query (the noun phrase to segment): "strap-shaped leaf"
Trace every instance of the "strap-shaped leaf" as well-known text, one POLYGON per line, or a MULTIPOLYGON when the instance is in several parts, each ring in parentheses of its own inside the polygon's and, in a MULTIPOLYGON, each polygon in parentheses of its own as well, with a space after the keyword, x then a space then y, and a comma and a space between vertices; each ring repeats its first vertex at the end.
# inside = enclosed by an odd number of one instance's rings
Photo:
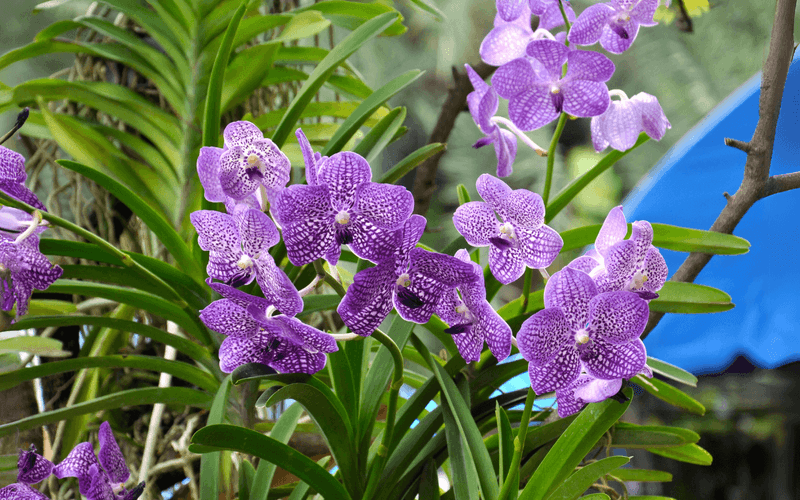
MULTIPOLYGON (((589 404, 575 419, 552 447, 527 484, 520 496, 520 500, 543 500, 563 482, 592 448, 594 448, 603 435, 624 413, 631 401, 620 403, 614 400, 607 400, 602 402, 589 404)), ((630 398, 632 394, 631 389, 625 389, 625 395, 630 398)))
POLYGON ((674 406, 685 409, 691 413, 703 416, 706 410, 704 406, 689 395, 667 383, 656 378, 650 379, 646 379, 638 375, 632 380, 654 396, 674 406))
POLYGON ((347 413, 354 416, 358 415, 359 392, 357 386, 362 381, 360 380, 361 370, 356 371, 351 365, 349 357, 344 348, 348 344, 364 343, 360 341, 358 342, 349 342, 344 345, 339 344, 339 350, 328 354, 328 371, 330 375, 333 391, 338 399, 345 405, 347 405, 347 413))
POLYGON ((234 425, 221 424, 207 426, 199 430, 193 435, 190 450, 196 453, 205 453, 221 450, 231 450, 256 456, 262 459, 273 463, 298 477, 309 485, 326 499, 335 499, 350 500, 351 498, 347 490, 330 473, 310 459, 299 452, 280 442, 257 432, 234 425))
POLYGON ((672 474, 664 471, 643 469, 625 468, 620 468, 611 474, 616 478, 624 481, 647 482, 672 482, 672 474))
POLYGON ((225 77, 221 92, 221 112, 226 112, 252 95, 253 91, 259 87, 266 76, 272 69, 273 59, 281 44, 274 42, 259 44, 241 51, 230 63, 225 73, 225 77))
MULTIPOLYGON (((215 392, 220 384, 211 374, 188 363, 180 361, 172 361, 153 356, 129 355, 111 355, 113 356, 84 357, 46 363, 0 374, 0 390, 5 390, 27 381, 56 374, 88 368, 106 367, 111 368, 135 368, 167 373, 193 384, 209 392, 215 392)), ((13 339, 40 339, 61 343, 54 339, 43 339, 39 337, 17 337, 13 339)), ((0 352, 4 351, 5 340, 0 340, 0 352)), ((53 356, 45 353, 42 355, 53 356)))
POLYGON ((612 434, 612 443, 614 447, 636 449, 670 447, 681 446, 688 443, 693 443, 699 441, 699 435, 689 430, 676 427, 658 426, 641 426, 632 424, 618 423, 615 427, 612 434))
MULTIPOLYGON (((270 433, 270 437, 284 444, 288 443, 297 425, 298 420, 304 408, 299 404, 295 404, 288 407, 280 416, 274 427, 270 433)), ((269 462, 265 460, 261 460, 255 473, 251 488, 253 492, 251 496, 252 500, 267 500, 269 491, 277 466, 273 463, 269 462)))
MULTIPOLYGON (((42 356, 55 357, 63 357, 72 355, 69 351, 64 351, 62 342, 56 339, 34 336, 23 335, 15 337, 0 339, 0 354, 15 353, 19 353, 23 352, 42 356)), ((19 370, 4 374, 0 374, 0 386, 2 388, 9 374, 18 374, 19 370)), ((13 386, 20 382, 10 383, 6 382, 6 389, 13 386)))
MULTIPOLYGON (((337 92, 342 92, 358 99, 366 99, 372 93, 372 89, 358 77, 350 75, 332 75, 325 84, 329 88, 337 92)), ((296 81, 303 81, 308 78, 308 74, 298 69, 281 66, 274 66, 261 83, 261 87, 268 87, 275 84, 296 81)), ((283 51, 285 57, 287 48, 283 47, 278 51, 278 55, 283 51)), ((279 56, 275 55, 275 60, 277 64, 279 56)), ((286 64, 285 60, 280 63, 286 64)), ((348 115, 341 118, 347 118, 348 115)))
POLYGON ((250 363, 237 367, 231 374, 231 379, 234 385, 239 385, 246 382, 261 380, 267 380, 279 385, 286 385, 296 383, 303 383, 308 381, 312 378, 311 375, 300 373, 294 373, 278 374, 266 365, 259 363, 250 363))
POLYGON ((441 22, 446 18, 445 14, 430 0, 411 0, 411 2, 421 10, 425 11, 434 16, 436 20, 441 22))
POLYGON ((653 372, 675 381, 694 387, 696 387, 698 380, 694 375, 678 367, 663 361, 648 356, 647 364, 653 371, 653 372))
POLYGON ((173 227, 139 197, 128 188, 104 173, 76 162, 65 160, 58 160, 59 164, 90 179, 106 189, 135 213, 156 236, 175 259, 180 267, 191 276, 202 276, 203 274, 187 245, 173 227))
POLYGON ((412 171, 427 159, 442 152, 446 149, 446 144, 438 143, 433 143, 422 147, 407 156, 384 174, 378 182, 383 183, 391 184, 395 183, 408 173, 412 171))
POLYGON ((431 459, 429 459, 423 468, 422 475, 420 479, 419 494, 419 500, 440 500, 438 474, 438 468, 435 461, 431 459))
POLYGON ((400 129, 406 117, 406 109, 403 107, 398 107, 393 109, 382 119, 376 124, 372 128, 353 150, 356 153, 366 158, 367 162, 371 164, 388 144, 392 141, 394 136, 400 129))
POLYGON ((333 137, 322 152, 322 156, 329 156, 342 150, 344 146, 367 119, 390 98, 421 77, 424 72, 419 70, 411 70, 396 77, 377 90, 362 102, 358 107, 341 125, 333 137))
POLYGON ((367 41, 376 36, 394 22, 398 18, 396 13, 387 13, 376 17, 367 22, 351 33, 331 50, 329 54, 321 61, 297 93, 290 106, 271 138, 279 147, 283 145, 297 122, 302 111, 327 79, 340 64, 367 41))
POLYGON ((711 465, 713 460, 711 454, 701 447, 696 444, 688 444, 680 447, 647 449, 652 453, 678 461, 699 465, 711 465))
MULTIPOLYGON (((219 496, 220 466, 220 460, 221 456, 220 452, 214 452, 206 454, 201 457, 200 496, 200 500, 218 500, 219 496)), ((225 420, 225 415, 231 387, 231 377, 227 376, 223 381, 215 395, 208 418, 207 425, 211 426, 223 423, 225 420)))
POLYGON ((499 403, 496 403, 496 410, 497 432, 499 443, 499 450, 498 477, 500 481, 499 485, 502 486, 502 482, 506 476, 510 473, 509 469, 512 459, 514 450, 513 445, 514 435, 508 415, 504 409, 500 407, 499 403))
POLYGON ((735 305, 731 301, 731 296, 721 290, 708 286, 690 283, 667 281, 662 288, 658 291, 659 297, 650 302, 650 310, 659 312, 670 313, 696 314, 722 312, 732 309, 735 305))
POLYGON ((444 419, 446 442, 451 475, 450 480, 454 494, 455 500, 469 500, 476 497, 475 486, 476 465, 464 442, 460 426, 450 405, 445 400, 442 405, 442 411, 444 419))
POLYGON ((0 425, 0 437, 13 434, 19 431, 40 427, 46 424, 75 417, 128 406, 149 405, 159 403, 206 408, 210 405, 212 397, 207 393, 199 390, 181 387, 175 387, 163 388, 154 387, 150 388, 131 389, 103 396, 67 407, 34 415, 9 423, 0 425))
MULTIPOLYGON (((309 493, 310 485, 304 481, 300 481, 298 485, 292 489, 291 493, 286 500, 304 500, 309 497, 309 493)), ((331 456, 325 456, 316 462, 320 467, 325 468, 331 460, 331 456)), ((275 489, 273 487, 273 492, 275 489)))
POLYGON ((551 495, 546 498, 549 500, 575 500, 583 493, 598 479, 608 473, 626 464, 630 461, 630 457, 617 456, 602 459, 583 467, 565 480, 551 495))
MULTIPOLYGON (((294 10, 293 12, 301 12, 313 9, 319 12, 334 25, 351 31, 357 28, 370 19, 378 15, 389 12, 399 13, 396 9, 384 4, 376 2, 368 3, 356 3, 339 0, 330 0, 294 10)), ((401 14, 397 20, 382 33, 383 36, 395 36, 405 33, 407 29, 402 23, 403 18, 401 14)))

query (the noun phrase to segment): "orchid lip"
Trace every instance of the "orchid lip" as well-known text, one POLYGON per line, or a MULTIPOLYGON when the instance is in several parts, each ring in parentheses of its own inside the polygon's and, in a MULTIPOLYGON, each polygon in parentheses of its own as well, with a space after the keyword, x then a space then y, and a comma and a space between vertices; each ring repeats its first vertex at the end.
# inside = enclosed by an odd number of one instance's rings
POLYGON ((454 325, 444 330, 444 332, 451 335, 455 335, 464 333, 472 326, 471 323, 467 323, 461 324, 454 325))
POLYGON ((617 23, 610 23, 609 26, 619 37, 626 40, 629 39, 629 35, 626 29, 621 25, 617 23))
POLYGON ((396 291, 399 302, 406 307, 410 309, 417 309, 423 306, 424 302, 419 297, 404 286, 400 286, 398 290, 396 291))
POLYGON ((504 238, 500 237, 489 237, 489 241, 496 246, 499 250, 505 250, 513 246, 512 242, 504 238))
POLYGON ((345 227, 338 227, 335 233, 335 240, 338 245, 343 245, 350 244, 353 240, 353 236, 352 232, 349 228, 345 227))

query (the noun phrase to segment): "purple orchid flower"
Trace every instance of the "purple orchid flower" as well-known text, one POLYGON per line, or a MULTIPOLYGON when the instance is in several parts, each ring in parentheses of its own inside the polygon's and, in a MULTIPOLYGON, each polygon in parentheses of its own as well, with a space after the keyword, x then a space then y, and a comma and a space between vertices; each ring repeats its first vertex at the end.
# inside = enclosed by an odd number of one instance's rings
POLYGON ((18 461, 18 482, 29 485, 38 483, 45 479, 51 475, 54 467, 53 463, 37 453, 36 447, 32 444, 29 450, 20 450, 18 461))
MULTIPOLYGON (((283 188, 288 182, 291 166, 288 159, 270 139, 266 139, 255 124, 245 121, 239 121, 228 124, 223 133, 225 148, 206 148, 201 152, 201 156, 206 155, 204 165, 213 160, 217 152, 219 153, 219 178, 221 190, 226 195, 238 201, 246 198, 257 190, 259 186, 264 186, 267 190, 283 188)), ((219 195, 215 192, 212 196, 219 195)))
POLYGON ((515 159, 517 150, 517 142, 516 137, 513 133, 502 129, 495 123, 490 120, 497 111, 499 103, 498 93, 487 84, 469 65, 465 64, 466 71, 475 90, 467 96, 467 100, 470 112, 475 123, 485 135, 472 146, 476 149, 489 144, 494 144, 495 152, 497 159, 497 177, 505 177, 511 175, 513 163, 515 159))
POLYGON ((604 380, 609 380, 632 377, 644 367, 647 358, 644 344, 639 338, 645 328, 649 314, 647 302, 632 292, 609 292, 599 294, 593 279, 586 273, 567 267, 554 274, 547 283, 544 294, 545 308, 524 321, 517 336, 518 347, 523 357, 529 361, 529 374, 533 390, 540 394, 569 386, 578 378, 582 365, 589 375, 604 380))
POLYGON ((644 299, 649 300, 654 299, 666 280, 668 273, 666 262, 657 248, 652 245, 653 229, 648 221, 637 221, 632 224, 631 239, 625 240, 627 225, 621 205, 610 210, 596 239, 595 249, 569 264, 569 267, 587 272, 595 281, 599 292, 620 291, 629 291, 637 293, 644 299))
POLYGON ((33 234, 40 234, 45 231, 48 227, 47 221, 42 220, 22 210, 7 206, 4 206, 0 208, 0 230, 5 232, 10 236, 16 237, 30 228, 34 225, 33 234))
POLYGON ((467 362, 478 361, 485 341, 497 360, 501 361, 508 357, 511 351, 512 339, 512 331, 508 325, 491 306, 487 300, 482 270, 479 265, 471 261, 466 249, 456 251, 455 258, 471 265, 478 280, 472 283, 465 283, 447 292, 436 308, 436 314, 451 327, 444 331, 450 333, 461 355, 467 362))
POLYGON ((527 44, 533 40, 534 33, 531 27, 531 11, 527 2, 512 2, 497 0, 498 12, 494 20, 494 27, 482 41, 479 51, 481 57, 484 62, 493 66, 501 66, 517 58, 524 56, 527 44), (504 7, 513 4, 509 10, 504 7), (505 15, 509 20, 503 19, 505 15))
POLYGON ((660 140, 671 125, 656 98, 648 93, 640 93, 629 99, 621 91, 611 90, 610 95, 620 95, 621 100, 612 100, 608 109, 601 115, 592 117, 591 124, 592 141, 596 151, 600 152, 610 145, 614 150, 625 151, 631 148, 637 141, 639 133, 643 131, 654 140, 660 140))
POLYGON ((368 336, 378 327, 394 307, 402 318, 411 322, 425 324, 449 289, 479 280, 472 265, 449 255, 439 254, 415 247, 421 236, 427 220, 420 215, 411 215, 402 228, 394 232, 394 253, 374 267, 365 269, 356 274, 337 310, 344 323, 357 335, 368 336))
MULTIPOLYGON (((589 403, 600 402, 606 399, 615 397, 622 388, 622 378, 609 380, 598 379, 583 372, 573 383, 563 388, 556 390, 556 399, 559 417, 563 418, 575 414, 589 403)), ((653 378, 653 372, 647 365, 638 373, 648 378, 653 378)))
POLYGON ((227 336, 219 349, 220 370, 229 374, 238 367, 248 363, 262 363, 281 373, 316 373, 326 365, 326 353, 337 351, 338 347, 332 336, 286 315, 272 316, 272 302, 250 295, 220 283, 209 283, 211 287, 225 297, 212 303, 200 312, 200 318, 208 328, 227 336))
POLYGON ((91 442, 84 442, 77 445, 62 462, 53 469, 53 474, 60 479, 67 477, 74 477, 78 478, 79 492, 90 500, 134 500, 140 496, 144 490, 145 483, 143 481, 129 491, 122 486, 130 477, 130 472, 108 422, 101 423, 98 435, 100 450, 96 457, 91 442))
POLYGON ((37 490, 26 484, 22 483, 14 483, 1 488, 0 489, 0 500, 50 500, 49 498, 37 490))
POLYGON ((15 238, 0 231, 0 291, 2 291, 2 303, 0 308, 5 311, 10 311, 16 302, 17 308, 15 316, 19 317, 27 313, 29 302, 34 289, 45 290, 56 280, 61 277, 63 270, 57 265, 52 265, 49 261, 39 250, 39 240, 36 235, 30 234, 21 239, 24 234, 15 238))
POLYGON ((468 202, 458 208, 453 217, 454 224, 459 233, 464 236, 469 244, 476 247, 489 246, 489 265, 492 273, 502 284, 508 284, 520 278, 524 272, 526 266, 536 269, 543 269, 550 265, 557 256, 564 242, 556 231, 544 224, 545 208, 541 196, 524 189, 512 190, 502 181, 488 174, 482 174, 477 181, 477 189, 485 202, 468 202), (495 213, 499 215, 502 222, 498 222, 495 213))
POLYGON ((606 56, 596 52, 571 49, 558 41, 543 39, 530 42, 527 46, 526 54, 540 63, 541 67, 534 65, 527 58, 521 57, 513 60, 498 69, 492 77, 492 84, 500 96, 509 100, 509 116, 515 125, 525 131, 537 129, 556 119, 562 111, 577 117, 588 117, 600 115, 608 108, 610 100, 606 84, 616 68, 606 56), (568 63, 567 73, 562 77, 563 63, 568 63))
MULTIPOLYGON (((549 30, 564 25, 564 20, 560 10, 558 0, 529 0, 530 9, 533 15, 539 16, 539 28, 549 30)), ((576 21, 576 16, 568 0, 564 0, 563 4, 568 20, 572 23, 576 21)))
POLYGON ((277 222, 281 226, 289 260, 295 265, 303 265, 323 257, 332 265, 336 264, 340 256, 342 244, 347 244, 357 256, 375 262, 381 261, 394 252, 391 234, 404 224, 413 211, 413 195, 402 186, 375 183, 371 181, 372 173, 369 165, 363 157, 353 152, 339 152, 326 159, 316 157, 302 132, 298 130, 298 137, 306 159, 306 175, 309 185, 293 185, 277 193, 273 201, 272 210, 277 222))
POLYGON ((568 36, 569 41, 577 45, 591 45, 599 41, 602 47, 611 53, 620 54, 629 48, 635 40, 640 26, 653 26, 658 24, 652 19, 658 6, 658 0, 612 0, 611 2, 595 4, 584 10, 572 26, 568 36))
POLYGON ((45 206, 36 196, 33 192, 24 185, 27 175, 24 164, 24 157, 20 154, 0 145, 0 190, 11 196, 40 210, 46 210, 45 206))
POLYGON ((214 147, 202 147, 197 160, 197 170, 199 179, 204 189, 204 195, 205 199, 213 203, 224 203, 227 211, 233 213, 241 208, 248 208, 261 209, 261 193, 257 190, 240 200, 228 196, 223 189, 220 179, 221 173, 221 164, 220 159, 225 149, 214 147))
POLYGON ((207 272, 211 278, 220 280, 234 287, 238 287, 256 280, 267 299, 284 314, 293 316, 303 310, 303 302, 292 282, 275 263, 268 249, 279 242, 280 236, 277 229, 271 219, 261 211, 253 209, 247 209, 240 212, 238 217, 213 211, 204 210, 193 212, 189 217, 198 232, 198 243, 202 249, 210 251, 207 272))

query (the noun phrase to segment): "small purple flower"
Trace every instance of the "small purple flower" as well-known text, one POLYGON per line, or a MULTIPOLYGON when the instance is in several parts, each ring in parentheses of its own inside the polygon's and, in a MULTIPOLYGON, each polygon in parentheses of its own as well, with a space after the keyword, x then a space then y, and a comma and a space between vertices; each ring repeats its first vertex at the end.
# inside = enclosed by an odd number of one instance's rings
POLYGON ((423 232, 426 222, 424 216, 412 215, 401 229, 394 232, 394 254, 371 268, 364 269, 356 274, 337 310, 344 323, 357 335, 368 336, 380 325, 394 306, 401 317, 408 321, 423 324, 428 321, 447 291, 455 287, 478 280, 471 265, 452 256, 431 252, 415 247, 423 232))
POLYGON ((53 469, 53 474, 60 479, 67 477, 77 477, 79 486, 79 492, 90 500, 134 500, 142 494, 146 483, 142 482, 132 489, 127 491, 122 485, 130 478, 130 472, 108 422, 101 423, 98 435, 100 446, 100 453, 96 457, 91 442, 84 442, 77 445, 62 462, 53 469))
POLYGON ((29 450, 24 450, 20 449, 18 461, 18 482, 29 485, 38 483, 50 476, 54 467, 53 463, 37 453, 36 447, 32 444, 29 450))
MULTIPOLYGON (((600 402, 606 399, 615 397, 622 388, 622 378, 609 380, 598 379, 583 372, 574 382, 563 388, 556 390, 556 399, 559 417, 563 418, 574 414, 581 410, 588 403, 600 402)), ((653 378, 652 369, 646 366, 638 373, 648 378, 653 378)))
POLYGON ((242 286, 256 279, 265 297, 283 313, 292 316, 302 311, 303 303, 295 287, 286 275, 275 263, 268 249, 279 242, 280 236, 277 229, 271 219, 261 211, 253 209, 247 209, 239 213, 238 217, 213 211, 204 210, 193 212, 189 217, 198 232, 198 242, 201 249, 210 251, 207 272, 211 278, 220 280, 234 287, 242 286))
POLYGON ((595 281, 599 292, 620 291, 629 291, 637 293, 646 300, 656 298, 668 275, 668 270, 664 259, 657 248, 652 245, 653 231, 651 224, 646 221, 637 221, 632 224, 631 239, 625 240, 627 225, 621 206, 617 206, 610 211, 596 239, 594 250, 570 263, 569 267, 587 272, 595 281))
POLYGON ((543 269, 550 265, 557 256, 564 242, 556 231, 544 224, 545 208, 541 196, 524 189, 512 190, 502 181, 488 174, 482 174, 476 183, 478 191, 486 202, 468 202, 457 209, 453 217, 453 221, 456 228, 473 247, 489 246, 489 264, 493 275, 503 284, 509 284, 522 276, 526 266, 535 269, 543 269), (502 222, 497 221, 495 213, 499 215, 502 222))
POLYGON ((493 66, 501 66, 515 59, 525 55, 525 48, 529 42, 533 40, 534 33, 531 27, 531 11, 527 2, 512 2, 516 4, 510 9, 501 8, 501 5, 513 3, 498 0, 498 12, 494 20, 494 27, 482 41, 479 51, 481 57, 484 62, 493 66), (504 19, 504 15, 510 19, 508 21, 504 19))
POLYGON ((24 483, 14 483, 0 489, 0 500, 49 500, 48 497, 24 483))
POLYGON ((3 146, 0 146, 0 190, 11 196, 40 210, 46 210, 44 206, 34 193, 27 188, 24 183, 27 178, 24 163, 24 157, 18 153, 11 150, 3 146))
POLYGON ((512 331, 508 325, 491 306, 487 300, 482 270, 479 265, 471 261, 468 253, 464 248, 456 252, 455 257, 464 262, 471 264, 478 279, 472 283, 465 283, 447 292, 436 308, 436 314, 451 327, 444 331, 451 334, 465 362, 478 361, 485 341, 498 361, 502 361, 510 354, 512 342, 512 331))
POLYGON ((197 170, 199 179, 204 189, 204 195, 205 199, 213 203, 224 203, 228 212, 232 213, 241 207, 261 209, 261 193, 257 190, 240 200, 230 197, 223 191, 221 181, 220 183, 221 167, 220 159, 225 149, 214 147, 202 147, 197 160, 197 170))
POLYGON ((494 144, 497 161, 497 177, 505 177, 511 175, 513 163, 517 153, 517 140, 514 134, 501 128, 491 120, 497 111, 499 103, 498 93, 485 82, 469 65, 465 64, 466 71, 475 90, 467 96, 468 106, 473 119, 479 128, 485 135, 472 146, 476 149, 489 144, 494 144))
POLYGON ((599 41, 602 47, 609 52, 617 54, 622 53, 630 47, 638 34, 639 26, 653 26, 658 24, 652 19, 658 6, 658 0, 612 0, 611 2, 595 4, 583 11, 571 28, 568 39, 571 43, 579 45, 591 45, 599 41))
POLYGON ((39 250, 39 240, 36 235, 30 234, 19 241, 20 235, 16 239, 4 232, 0 232, 0 291, 2 291, 2 310, 10 311, 16 302, 17 307, 16 314, 18 318, 26 313, 33 290, 45 290, 56 280, 61 277, 63 270, 57 265, 52 265, 49 261, 39 250))
POLYGON ((248 363, 259 363, 264 364, 281 373, 316 373, 326 365, 326 353, 337 351, 338 347, 332 336, 285 315, 272 315, 273 305, 270 301, 250 295, 220 283, 214 283, 209 285, 224 298, 212 303, 200 312, 200 318, 208 328, 227 336, 219 349, 220 370, 229 374, 238 367, 248 363))
MULTIPOLYGON (((654 140, 660 140, 671 125, 656 98, 648 93, 640 93, 629 99, 623 94, 620 100, 612 100, 608 109, 601 115, 592 117, 591 124, 592 141, 596 151, 600 152, 610 145, 614 150, 625 151, 633 147, 639 135, 643 131, 654 140)), ((621 92, 612 90, 612 94, 621 92)))
POLYGON ((518 347, 524 358, 529 361, 529 374, 533 390, 539 394, 567 387, 578 378, 582 365, 589 375, 604 380, 631 378, 644 367, 646 360, 645 348, 639 337, 645 328, 649 314, 647 302, 632 292, 610 292, 598 294, 596 284, 586 273, 568 267, 554 274, 547 283, 544 294, 545 308, 527 319, 521 327, 517 337, 518 347))
MULTIPOLYGON (((282 188, 288 183, 291 166, 288 159, 270 139, 266 139, 255 124, 245 121, 239 121, 228 124, 223 133, 225 147, 221 151, 219 158, 220 185, 224 194, 237 200, 244 199, 256 191, 259 186, 264 186, 267 190, 282 188)), ((206 150, 210 160, 213 155, 206 150)))
MULTIPOLYGON (((530 0, 529 2, 531 13, 539 17, 539 28, 549 30, 564 25, 564 21, 559 6, 558 0, 530 0)), ((572 23, 576 21, 576 16, 568 0, 564 0, 563 4, 568 20, 572 23)))
POLYGON ((492 78, 492 84, 500 96, 509 99, 509 117, 516 126, 525 131, 537 129, 556 119, 562 111, 577 117, 588 117, 600 115, 608 108, 610 100, 606 82, 613 74, 615 66, 606 56, 596 52, 570 49, 558 41, 544 39, 531 41, 527 48, 527 55, 541 63, 540 68, 525 58, 518 58, 499 68, 492 78), (567 73, 562 77, 562 65, 568 63, 567 73))
POLYGON ((413 195, 402 186, 375 183, 371 181, 372 173, 369 165, 363 157, 353 152, 339 152, 328 158, 316 158, 301 131, 297 131, 306 161, 306 175, 309 185, 293 185, 281 191, 274 196, 272 207, 273 213, 282 230, 289 260, 295 265, 303 265, 322 257, 334 265, 338 262, 342 244, 347 244, 357 256, 375 262, 382 260, 395 251, 391 244, 393 231, 401 227, 413 212, 413 195))

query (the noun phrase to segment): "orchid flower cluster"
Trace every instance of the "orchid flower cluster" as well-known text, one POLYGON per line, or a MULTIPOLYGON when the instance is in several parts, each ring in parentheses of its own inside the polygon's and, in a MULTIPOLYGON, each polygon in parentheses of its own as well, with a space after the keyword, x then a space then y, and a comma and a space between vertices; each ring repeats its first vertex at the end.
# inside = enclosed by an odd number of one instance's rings
POLYGON ((524 132, 541 128, 564 114, 575 117, 590 117, 593 146, 599 152, 609 147, 622 151, 632 148, 642 130, 654 140, 660 140, 670 125, 656 97, 642 92, 630 98, 620 89, 609 90, 607 85, 616 67, 608 57, 598 52, 576 49, 574 45, 587 46, 600 42, 600 46, 610 53, 619 54, 627 50, 637 37, 639 28, 657 25, 653 18, 659 0, 614 0, 593 5, 577 16, 567 0, 496 0, 497 10, 493 28, 481 43, 480 56, 485 63, 498 67, 488 84, 467 64, 466 69, 474 90, 468 97, 469 111, 484 136, 474 144, 475 149, 494 143, 497 160, 497 176, 502 177, 510 176, 517 151, 517 138, 543 156, 548 153, 528 138, 524 132), (496 115, 500 97, 508 100, 509 120, 496 115), (564 25, 568 20, 567 31, 552 34, 552 30, 564 25), (531 16, 538 16, 538 28, 534 31, 531 26, 531 16))
POLYGON ((106 421, 101 424, 98 435, 100 450, 96 456, 91 442, 83 442, 74 447, 64 460, 56 465, 38 453, 35 446, 31 445, 30 450, 19 450, 17 483, 0 488, 0 500, 47 500, 46 496, 31 487, 52 475, 60 479, 67 477, 74 477, 78 479, 79 491, 88 500, 136 500, 144 491, 145 481, 128 490, 123 485, 131 477, 124 458, 114 436, 109 423, 106 421))

